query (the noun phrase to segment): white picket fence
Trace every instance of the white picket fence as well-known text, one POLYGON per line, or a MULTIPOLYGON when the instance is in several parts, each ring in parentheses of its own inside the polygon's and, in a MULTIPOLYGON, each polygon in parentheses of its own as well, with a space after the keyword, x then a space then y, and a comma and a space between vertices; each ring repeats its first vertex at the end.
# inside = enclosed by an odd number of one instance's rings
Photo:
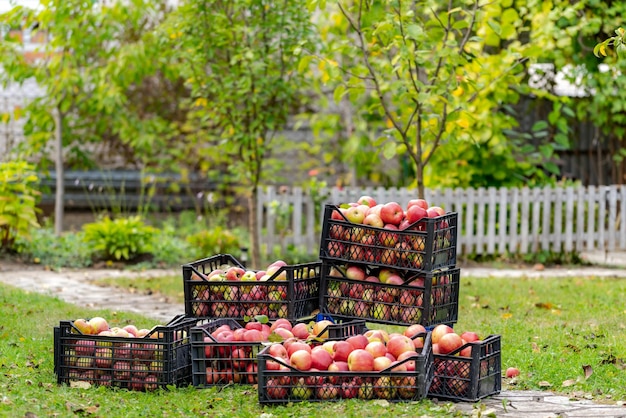
MULTIPOLYGON (((626 186, 614 185, 610 186, 524 188, 518 189, 496 188, 425 190, 425 197, 430 203, 458 213, 458 243, 457 254, 503 254, 507 252, 523 254, 547 250, 558 252, 578 252, 596 250, 607 251, 626 250, 626 192, 626 186)), ((345 203, 355 201, 362 195, 370 195, 380 202, 396 201, 403 205, 418 195, 415 189, 375 188, 337 188, 321 190, 316 204, 307 191, 297 187, 277 189, 273 187, 268 187, 260 193, 257 217, 264 250, 269 253, 270 249, 294 247, 313 255, 318 253, 324 204, 345 203)))

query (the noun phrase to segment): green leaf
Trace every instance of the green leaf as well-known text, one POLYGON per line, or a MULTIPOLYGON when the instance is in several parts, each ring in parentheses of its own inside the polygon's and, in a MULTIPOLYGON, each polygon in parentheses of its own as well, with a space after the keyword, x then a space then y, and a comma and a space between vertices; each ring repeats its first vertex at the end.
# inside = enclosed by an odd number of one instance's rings
POLYGON ((383 156, 387 159, 391 159, 396 156, 397 145, 394 141, 390 140, 390 141, 386 142, 383 147, 383 156))
POLYGON ((559 175, 560 174, 560 170, 558 166, 555 163, 551 162, 547 162, 544 164, 544 168, 546 169, 551 173, 555 175, 559 175))
POLYGON ((549 125, 548 124, 546 121, 542 120, 534 123, 531 129, 534 132, 536 132, 547 129, 549 125))
POLYGON ((343 84, 339 84, 335 89, 333 93, 333 98, 336 103, 340 103, 342 98, 345 94, 346 92, 346 88, 343 84))

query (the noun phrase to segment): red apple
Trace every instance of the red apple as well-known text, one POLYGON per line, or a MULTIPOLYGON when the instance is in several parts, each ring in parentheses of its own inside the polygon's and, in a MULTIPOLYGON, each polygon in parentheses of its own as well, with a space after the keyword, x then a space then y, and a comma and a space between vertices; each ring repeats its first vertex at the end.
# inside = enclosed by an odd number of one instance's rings
POLYGON ((296 324, 292 327, 291 332, 295 338, 306 340, 310 335, 310 331, 309 333, 308 325, 305 323, 299 323, 297 324, 296 324))
POLYGON ((293 352, 290 356, 290 362, 292 366, 301 371, 306 371, 312 368, 312 356, 311 352, 304 349, 300 349, 293 352))
POLYGON ((328 383, 323 383, 322 385, 317 387, 316 392, 317 399, 328 400, 334 399, 338 397, 340 392, 338 387, 332 384, 328 383))
POLYGON ((424 199, 419 198, 417 199, 411 199, 407 204, 407 210, 411 208, 413 206, 418 206, 426 210, 429 206, 428 202, 424 199))
POLYGON ((365 218, 363 220, 363 225, 367 225, 372 227, 381 228, 384 226, 384 223, 379 215, 374 213, 370 213, 372 214, 367 214, 365 218))
POLYGON ((366 272, 363 267, 355 265, 349 265, 346 269, 345 273, 346 277, 352 280, 356 280, 363 281, 367 276, 366 272))
POLYGON ((334 361, 329 365, 327 370, 331 372, 344 372, 349 371, 348 363, 345 361, 334 361))
POLYGON ((88 321, 93 330, 93 334, 98 334, 103 331, 108 330, 109 330, 109 326, 107 322, 104 318, 100 317, 93 317, 88 321))
POLYGON ((362 205, 366 205, 371 208, 372 207, 376 206, 377 204, 374 198, 370 196, 366 195, 362 195, 357 201, 358 204, 362 205))
POLYGON ((374 206, 370 207, 370 208, 367 212, 367 214, 375 214, 379 216, 383 206, 385 206, 382 204, 377 204, 374 206))
POLYGON ((401 222, 404 216, 404 211, 400 205, 396 202, 388 202, 382 207, 380 216, 384 224, 392 224, 398 226, 401 222))
POLYGON ((333 361, 331 354, 325 349, 321 345, 313 348, 311 352, 311 356, 312 362, 311 367, 319 370, 323 371, 327 370, 329 366, 333 361))
POLYGON ((278 336, 282 338, 283 342, 291 338, 295 337, 293 333, 285 328, 278 328, 273 331, 273 334, 278 336))
POLYGON ((370 371, 374 370, 374 357, 367 351, 363 349, 354 349, 350 354, 347 361, 348 365, 350 371, 370 371))
POLYGON ((300 341, 295 341, 287 346, 287 352, 289 357, 291 358, 292 354, 296 351, 303 350, 308 352, 311 353, 311 348, 307 343, 300 341))
POLYGON ((331 213, 331 219, 334 220, 344 221, 346 220, 345 215, 345 213, 347 209, 343 208, 336 208, 338 209, 333 209, 333 211, 331 213))
POLYGON ((520 375, 520 372, 518 368, 514 367, 510 367, 506 369, 506 376, 507 378, 511 378, 516 377, 520 375))
POLYGON ((228 268, 225 273, 225 277, 227 281, 240 281, 242 277, 245 273, 246 272, 244 268, 234 266, 229 268, 228 268))
POLYGON ((353 349, 364 349, 367 345, 369 343, 368 338, 361 334, 356 334, 358 335, 351 336, 346 339, 346 341, 352 345, 353 349))
POLYGON ((447 354, 459 348, 463 345, 463 341, 459 335, 453 332, 451 333, 447 333, 441 336, 438 341, 439 349, 442 354, 447 354))
POLYGON ((346 362, 349 355, 354 349, 351 343, 347 341, 337 341, 333 347, 333 360, 336 362, 346 362))
POLYGON ((266 392, 268 397, 272 399, 287 399, 287 388, 280 385, 276 379, 268 379, 266 383, 266 392))
POLYGON ((274 331, 277 328, 284 328, 290 331, 291 331, 293 327, 290 321, 284 318, 279 318, 274 321, 270 327, 270 331, 274 331))
POLYGON ((471 357, 472 355, 472 345, 467 343, 465 340, 462 339, 463 345, 465 345, 467 344, 467 346, 459 351, 458 355, 460 356, 467 357, 471 357))
POLYGON ((427 209, 427 213, 429 218, 433 218, 445 215, 445 210, 442 208, 438 206, 432 206, 427 209))
POLYGON ((374 358, 379 357, 384 357, 387 352, 387 350, 386 346, 383 342, 379 341, 375 341, 368 343, 368 344, 365 348, 365 350, 369 352, 374 358))
MULTIPOLYGON (((260 342, 264 340, 262 332, 258 330, 253 329, 251 330, 246 330, 243 334, 243 341, 250 342, 260 342)), ((234 338, 234 332, 233 334, 233 340, 234 338)))
POLYGON ((432 330, 431 334, 432 342, 433 344, 437 344, 442 336, 449 333, 454 333, 454 330, 449 326, 444 324, 440 324, 436 326, 432 330))
MULTIPOLYGON (((398 233, 384 231, 380 233, 379 239, 382 245, 386 247, 393 248, 397 244, 398 238, 398 233)), ((393 224, 384 224, 383 228, 388 230, 395 231, 399 230, 398 226, 393 224)))
POLYGON ((406 213, 406 217, 407 221, 411 224, 413 224, 421 219, 429 217, 428 211, 422 207, 417 205, 414 205, 407 209, 406 213))
POLYGON ((414 324, 410 325, 404 330, 403 335, 404 335, 410 338, 420 333, 426 333, 427 331, 425 327, 423 325, 419 324, 414 324))
MULTIPOLYGON (((412 358, 418 358, 418 354, 415 352, 409 351, 405 351, 398 356, 397 360, 398 362, 402 362, 407 359, 412 358)), ((416 364, 414 359, 410 361, 408 361, 404 362, 407 371, 415 371, 416 364)))
POLYGON ((268 349, 268 354, 273 357, 279 359, 284 360, 288 360, 289 356, 289 355, 286 348, 281 344, 276 343, 271 345, 270 345, 268 349))
POLYGON ((87 335, 97 334, 89 322, 84 319, 80 318, 82 319, 76 319, 73 323, 73 324, 82 334, 87 335))
POLYGON ((407 351, 415 351, 414 344, 410 338, 403 335, 395 335, 391 337, 387 343, 387 351, 389 352, 397 359, 400 354, 407 351))
POLYGON ((393 362, 389 357, 383 356, 381 357, 376 357, 374 360, 374 370, 376 371, 380 371, 386 369, 391 366, 393 362))
POLYGON ((470 331, 464 331, 460 336, 461 338, 467 342, 479 341, 480 339, 477 333, 470 331))

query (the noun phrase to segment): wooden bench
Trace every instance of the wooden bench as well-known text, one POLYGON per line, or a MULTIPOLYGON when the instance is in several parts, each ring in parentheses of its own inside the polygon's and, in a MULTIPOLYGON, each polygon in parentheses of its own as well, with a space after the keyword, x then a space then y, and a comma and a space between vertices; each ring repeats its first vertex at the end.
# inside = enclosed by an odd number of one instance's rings
MULTIPOLYGON (((127 210, 134 210, 149 204, 151 209, 162 211, 192 209, 198 204, 205 205, 207 201, 207 193, 217 190, 217 184, 201 178, 197 175, 190 176, 188 183, 182 183, 180 175, 172 173, 162 174, 153 177, 147 176, 142 182, 142 172, 133 170, 117 170, 113 171, 65 171, 64 176, 64 201, 66 209, 86 210, 120 208, 127 210), (148 197, 148 190, 154 186, 156 191, 152 197, 148 197)), ((41 178, 42 198, 40 204, 43 207, 53 206, 55 201, 57 173, 52 171, 49 175, 41 178)))

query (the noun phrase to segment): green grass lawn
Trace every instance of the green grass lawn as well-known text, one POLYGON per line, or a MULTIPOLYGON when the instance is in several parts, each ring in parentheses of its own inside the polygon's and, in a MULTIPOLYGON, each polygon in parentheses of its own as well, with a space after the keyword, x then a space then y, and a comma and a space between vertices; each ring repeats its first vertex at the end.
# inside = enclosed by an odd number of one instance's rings
MULTIPOLYGON (((461 282, 459 320, 455 327, 458 331, 470 329, 482 335, 497 334, 502 335, 502 367, 514 366, 521 369, 522 375, 513 382, 503 381, 503 388, 520 389, 545 389, 569 394, 576 397, 593 396, 597 401, 609 402, 626 399, 626 307, 623 297, 626 291, 626 280, 593 278, 558 279, 484 279, 463 278, 461 282)), ((156 321, 124 312, 92 311, 67 304, 56 299, 0 285, 0 368, 0 416, 24 416, 29 412, 37 416, 72 416, 81 415, 115 417, 148 416, 258 416, 264 413, 280 416, 314 417, 327 415, 342 416, 454 416, 453 406, 448 403, 437 404, 427 401, 412 404, 402 403, 381 406, 380 402, 352 400, 335 403, 303 403, 274 407, 259 406, 255 387, 247 386, 205 389, 181 388, 145 393, 99 387, 83 389, 58 386, 53 371, 53 327, 63 320, 100 315, 108 319, 112 326, 130 323, 150 329, 156 321)), ((131 281, 136 291, 146 284, 175 299, 179 298, 182 279, 178 277, 131 281)), ((119 286, 125 286, 124 280, 115 280, 119 286)))

